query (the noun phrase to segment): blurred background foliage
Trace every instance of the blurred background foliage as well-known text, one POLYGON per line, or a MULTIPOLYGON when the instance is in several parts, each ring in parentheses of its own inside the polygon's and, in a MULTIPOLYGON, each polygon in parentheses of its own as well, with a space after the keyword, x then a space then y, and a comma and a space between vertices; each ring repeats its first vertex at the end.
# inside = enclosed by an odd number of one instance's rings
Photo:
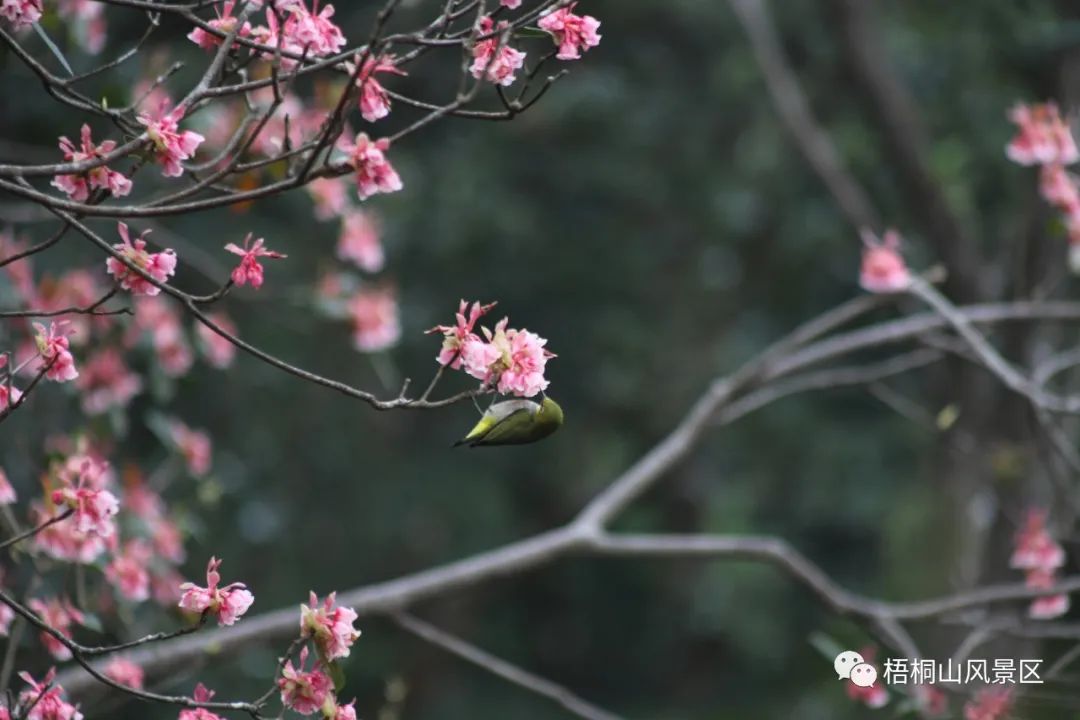
MULTIPOLYGON (((568 413, 566 430, 538 446, 466 452, 449 447, 476 416, 469 402, 438 411, 382 413, 243 356, 224 374, 201 365, 179 382, 155 384, 168 412, 213 435, 215 472, 206 480, 176 476, 166 494, 186 516, 189 578, 201 579, 208 555, 225 557, 225 580, 244 579, 256 595, 253 613, 301 603, 308 592, 357 587, 467 556, 560 524, 667 432, 715 375, 731 370, 797 323, 857 294, 857 238, 779 124, 746 41, 726 4, 695 1, 585 0, 579 9, 601 19, 603 39, 533 110, 509 123, 444 120, 393 148, 406 191, 366 203, 382 218, 389 263, 375 283, 392 283, 401 301, 401 345, 372 359, 352 350, 347 326, 313 313, 310 292, 321 271, 335 266, 336 224, 315 222, 303 192, 255 205, 245 213, 223 210, 141 224, 182 258, 176 282, 196 290, 217 286, 232 264, 220 247, 251 231, 291 257, 269 266, 265 288, 232 292, 225 304, 244 337, 296 364, 388 396, 406 375, 423 384, 433 371, 438 341, 422 331, 450 318, 459 298, 499 301, 499 313, 549 339, 551 391, 568 413)), ((851 703, 808 638, 819 631, 857 648, 869 639, 770 568, 741 563, 574 559, 422 603, 418 614, 630 718, 855 718, 871 712, 851 703)), ((897 416, 863 390, 845 390, 792 398, 708 435, 698 450, 618 520, 618 530, 773 533, 790 541, 848 588, 893 599, 912 599, 949 592, 947 563, 936 555, 949 523, 942 500, 937 433, 897 416)), ((1002 148, 1011 132, 1004 113, 1015 100, 1041 100, 1059 92, 1058 68, 1080 39, 1075 10, 1055 2, 891 2, 878 2, 889 59, 917 100, 930 139, 930 165, 961 219, 991 256, 1004 257, 1035 208, 1033 174, 1006 163, 1002 148)), ((379 618, 362 618, 345 690, 365 718, 549 718, 561 711, 417 641, 379 618)), ((902 228, 915 267, 937 261, 920 233, 920 208, 906 205, 874 122, 844 63, 829 1, 772 2, 773 18, 815 112, 889 224, 902 228)), ((57 134, 74 135, 81 120, 54 104, 10 53, 0 53, 0 136, 6 155, 51 162, 57 134)), ((81 429, 72 398, 49 386, 0 430, 0 460, 24 495, 33 492, 47 436, 81 429)), ((262 692, 280 647, 265 645, 174 678, 171 687, 186 691, 199 679, 231 698, 262 692)), ((112 459, 157 469, 170 455, 144 423, 152 398, 138 398, 112 459)), ((456 57, 435 54, 392 87, 424 99, 449 98, 456 57)), ((77 236, 35 261, 40 273, 102 262, 77 236)), ((129 64, 103 79, 96 92, 122 103, 150 63, 129 64)), ((373 2, 338 3, 338 18, 351 41, 366 35, 373 2)), ((110 8, 110 48, 125 47, 143 29, 137 14, 110 8)), ((892 383, 936 413, 950 400, 921 377, 892 383)), ((178 95, 201 65, 194 45, 170 40, 158 50, 194 62, 168 85, 178 95)), ((394 19, 403 29, 431 16, 435 2, 413 0, 394 19)), ((129 704, 114 717, 170 717, 174 710, 129 704)), ((401 127, 418 116, 400 103, 379 133, 401 127)), ((15 230, 35 239, 51 229, 50 223, 16 223, 15 230)), ((990 263, 982 270, 1007 284, 1007 264, 990 263)), ((93 61, 64 45, 77 69, 93 61)), ((47 52, 32 35, 25 40, 39 57, 47 52)), ((467 387, 455 376, 443 391, 467 387)))

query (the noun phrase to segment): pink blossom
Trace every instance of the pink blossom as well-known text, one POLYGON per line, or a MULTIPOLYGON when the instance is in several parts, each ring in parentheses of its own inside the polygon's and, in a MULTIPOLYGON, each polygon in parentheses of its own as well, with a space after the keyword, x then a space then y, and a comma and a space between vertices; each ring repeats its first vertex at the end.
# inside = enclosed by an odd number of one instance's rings
MULTIPOLYGON (((1070 601, 1068 594, 1059 594, 1039 597, 1034 599, 1029 608, 1029 616, 1034 619, 1050 619, 1058 617, 1066 613, 1069 609, 1070 601)), ((1055 570, 1050 568, 1032 568, 1027 571, 1025 584, 1028 588, 1044 590, 1054 587, 1057 581, 1055 570)))
POLYGON ((212 456, 212 445, 208 434, 203 431, 192 429, 178 420, 170 420, 169 429, 176 447, 184 458, 190 473, 195 476, 202 476, 208 473, 210 469, 212 456))
POLYGON ((929 684, 915 684, 912 689, 912 695, 917 701, 919 706, 925 715, 929 717, 941 717, 947 715, 949 711, 948 698, 946 694, 941 690, 929 684))
MULTIPOLYGON (((448 365, 453 369, 461 369, 463 362, 463 350, 468 342, 475 341, 487 347, 474 332, 475 325, 480 318, 496 306, 495 302, 483 305, 479 302, 473 302, 471 308, 466 300, 462 299, 459 304, 459 309, 455 316, 456 324, 452 326, 438 325, 425 332, 429 334, 438 332, 444 335, 443 344, 437 357, 437 362, 441 365, 448 365)), ((491 364, 495 358, 493 357, 484 364, 485 367, 491 364)))
MULTIPOLYGON (((88 199, 90 192, 95 189, 107 190, 114 196, 119 197, 128 195, 132 187, 131 181, 121 173, 110 169, 103 164, 78 174, 63 174, 55 176, 51 184, 68 195, 73 201, 82 202, 88 199)), ((84 124, 81 129, 81 149, 77 149, 73 143, 65 136, 60 137, 59 146, 67 163, 78 163, 101 158, 116 149, 116 143, 108 139, 95 147, 91 137, 91 130, 88 124, 84 124)))
MULTIPOLYGON (((180 711, 178 720, 223 720, 220 716, 204 708, 194 708, 180 711)), ((194 691, 192 697, 196 702, 205 703, 210 702, 213 698, 215 692, 208 689, 201 683, 198 683, 194 691)))
MULTIPOLYGON (((360 90, 359 105, 362 117, 369 122, 374 122, 387 116, 390 111, 390 101, 387 91, 374 76, 379 73, 390 73, 404 76, 408 74, 396 66, 396 59, 392 56, 383 56, 378 58, 368 57, 365 61, 361 72, 357 74, 356 85, 360 90)), ((346 69, 352 76, 356 71, 356 63, 346 63, 346 69)), ((359 62, 361 56, 357 55, 354 62, 359 62)))
MULTIPOLYGON (((66 638, 71 639, 71 628, 73 624, 83 624, 84 616, 69 601, 52 598, 44 600, 33 598, 28 601, 27 605, 41 620, 66 638)), ((40 635, 40 639, 48 651, 55 659, 63 661, 72 658, 71 650, 51 634, 43 631, 40 635)))
POLYGON ((150 597, 150 578, 147 566, 153 553, 143 540, 130 540, 105 568, 105 577, 124 598, 138 603, 150 597))
POLYGON ((378 193, 392 193, 402 189, 403 184, 398 174, 385 156, 391 142, 386 137, 372 142, 365 133, 359 133, 355 139, 355 143, 342 142, 341 149, 349 155, 349 161, 355 170, 359 198, 363 200, 378 193))
MULTIPOLYGON (((35 304, 35 286, 31 259, 27 257, 17 262, 10 262, 3 267, 18 295, 24 302, 31 305, 35 304)), ((7 259, 28 249, 28 245, 25 241, 16 239, 6 232, 0 231, 0 255, 7 259)))
POLYGON ((104 4, 90 0, 59 0, 57 7, 58 15, 69 20, 69 28, 73 33, 79 46, 89 54, 97 54, 103 49, 106 38, 106 25, 104 13, 104 4))
POLYGON ((103 674, 115 682, 127 687, 139 690, 144 687, 144 671, 139 665, 123 657, 115 657, 103 669, 103 674))
POLYGON ((10 632, 10 627, 16 616, 13 610, 7 605, 0 604, 0 636, 5 637, 9 636, 10 632))
MULTIPOLYGON (((476 42, 472 48, 473 60, 470 70, 473 77, 478 79, 485 78, 489 81, 507 87, 515 81, 515 72, 523 67, 526 53, 508 46, 509 37, 502 42, 497 35, 476 42)), ((490 35, 495 27, 494 21, 487 15, 479 20, 476 30, 479 36, 490 35)), ((501 21, 498 26, 501 32, 510 26, 506 21, 501 21)))
POLYGON ((114 517, 119 509, 118 500, 111 492, 103 488, 95 487, 92 475, 92 463, 88 460, 83 462, 76 484, 71 483, 70 479, 65 478, 65 485, 52 493, 53 504, 66 506, 74 510, 74 523, 76 531, 89 535, 97 535, 103 538, 110 538, 115 531, 114 517))
POLYGON ((128 512, 148 523, 152 522, 164 515, 164 503, 160 495, 148 486, 138 468, 132 465, 125 468, 124 477, 124 484, 123 505, 128 512))
POLYGON ((332 680, 317 667, 309 671, 304 670, 308 655, 308 650, 305 646, 300 653, 298 666, 294 667, 291 660, 287 662, 277 683, 280 690, 282 703, 287 707, 302 715, 310 715, 320 710, 331 693, 333 686, 332 680))
POLYGON ((154 572, 151 576, 151 590, 154 601, 165 608, 171 608, 176 606, 183 594, 179 588, 184 580, 174 568, 168 568, 162 571, 154 572))
POLYGON ((186 581, 180 587, 182 595, 178 606, 193 613, 205 613, 218 616, 218 622, 220 626, 232 625, 247 611, 255 599, 243 583, 235 583, 219 588, 220 576, 218 570, 222 561, 212 557, 207 568, 207 587, 203 588, 186 581))
MULTIPOLYGON (((131 264, 139 268, 159 283, 164 283, 174 274, 177 260, 174 251, 169 248, 154 254, 147 251, 145 237, 150 231, 146 229, 132 242, 129 236, 128 226, 122 222, 118 222, 118 232, 123 242, 119 244, 114 244, 113 248, 131 264)), ((108 272, 115 277, 123 289, 131 291, 132 294, 153 296, 161 292, 159 288, 116 257, 109 257, 106 262, 108 272)))
MULTIPOLYGON (((218 17, 207 22, 210 27, 224 34, 228 34, 236 28, 239 18, 233 15, 233 10, 236 4, 235 0, 226 0, 222 9, 215 8, 218 17)), ((222 38, 197 26, 186 37, 204 49, 212 49, 221 45, 222 38)), ((237 33, 237 37, 247 37, 251 32, 251 25, 246 21, 237 33)))
POLYGON ((351 261, 359 268, 367 272, 374 273, 382 269, 385 259, 379 236, 379 230, 376 221, 368 214, 360 210, 350 210, 343 217, 337 248, 337 257, 344 261, 351 261))
POLYGON ((347 705, 337 705, 334 707, 333 714, 326 716, 328 720, 357 720, 357 717, 355 707, 355 699, 347 705))
POLYGON ((66 323, 51 322, 48 330, 41 323, 33 323, 36 330, 35 340, 36 346, 41 359, 40 369, 45 369, 45 375, 48 379, 58 382, 66 382, 76 379, 79 375, 78 371, 75 366, 74 359, 69 349, 69 340, 67 334, 63 330, 66 323))
POLYGON ((9 505, 15 503, 17 499, 16 493, 5 472, 0 467, 0 505, 9 505))
POLYGON ((394 293, 390 288, 380 289, 361 289, 348 301, 348 311, 353 323, 354 332, 353 337, 355 347, 362 352, 375 352, 386 349, 396 344, 400 337, 401 333, 397 301, 394 293))
POLYGON ((180 530, 172 520, 164 517, 160 517, 148 522, 149 528, 156 553, 162 558, 170 562, 177 563, 183 562, 186 556, 183 546, 183 537, 180 530))
POLYGON ((1061 567, 1065 560, 1064 549, 1051 537, 1046 527, 1047 513, 1044 509, 1028 509, 1023 526, 1016 536, 1014 550, 1010 560, 1010 567, 1025 570, 1036 569, 1051 570, 1061 567))
POLYGON ((241 257, 241 263, 230 273, 234 284, 241 286, 249 283, 257 290, 263 284, 263 268, 259 261, 260 256, 272 259, 282 259, 288 256, 263 248, 264 240, 260 238, 251 243, 252 233, 248 233, 244 240, 243 249, 232 242, 225 246, 226 250, 241 257))
POLYGON ((32 706, 25 720, 82 720, 83 716, 76 707, 66 702, 63 698, 64 692, 61 686, 54 684, 56 669, 52 667, 39 683, 28 672, 20 672, 19 677, 30 687, 19 694, 19 704, 24 707, 32 706))
POLYGON ((321 606, 315 593, 311 591, 308 605, 301 605, 301 615, 300 624, 301 636, 313 638, 320 651, 320 657, 327 661, 349 656, 351 647, 361 633, 352 626, 358 616, 352 608, 335 607, 336 593, 330 593, 324 600, 321 606))
POLYGON ((10 404, 19 402, 21 396, 21 392, 13 384, 10 389, 10 398, 9 395, 9 390, 7 381, 0 383, 0 411, 6 410, 10 404))
POLYGON ((135 395, 142 391, 142 382, 139 376, 130 371, 126 365, 120 352, 112 347, 106 347, 93 355, 85 362, 76 386, 82 392, 82 408, 87 415, 99 415, 112 408, 121 408, 127 406, 135 395))
POLYGON ((510 9, 517 9, 521 4, 521 0, 500 0, 501 6, 510 9))
POLYGON ((342 178, 317 178, 306 185, 306 189, 314 202, 314 215, 318 220, 325 221, 341 215, 346 211, 348 204, 348 193, 342 178))
POLYGON ((303 0, 289 0, 282 4, 282 9, 289 11, 290 15, 285 22, 283 32, 290 39, 291 43, 302 51, 306 50, 309 56, 327 56, 339 52, 346 43, 346 39, 338 26, 329 19, 335 14, 334 6, 328 3, 319 11, 319 0, 312 0, 313 4, 312 11, 307 9, 303 0))
MULTIPOLYGON (((199 348, 209 364, 218 369, 225 369, 231 366, 236 354, 236 347, 233 343, 202 323, 194 325, 199 348)), ((230 318, 222 312, 216 312, 209 315, 210 319, 219 327, 231 334, 236 335, 237 328, 230 318)))
POLYGON ((9 21, 14 29, 18 30, 30 26, 40 19, 43 11, 41 0, 0 0, 0 16, 9 21))
POLYGON ((1080 153, 1068 126, 1061 117, 1057 105, 1051 101, 1047 103, 1030 105, 1018 104, 1009 112, 1009 119, 1018 126, 1018 133, 1009 143, 1006 149, 1006 154, 1009 159, 1021 165, 1052 164, 1068 165, 1080 160, 1080 153))
POLYGON ((572 2, 569 6, 556 9, 550 9, 541 15, 538 24, 540 28, 553 34, 558 49, 556 57, 563 60, 580 59, 580 53, 598 45, 602 36, 597 34, 600 22, 591 16, 580 16, 572 13, 577 4, 572 2))
POLYGON ((158 163, 163 167, 162 174, 167 177, 180 177, 183 173, 182 161, 192 158, 198 147, 204 140, 204 136, 189 130, 179 131, 178 124, 186 112, 183 107, 178 107, 168 113, 160 114, 156 119, 145 113, 138 116, 138 121, 145 126, 147 135, 154 145, 157 155, 158 163))
POLYGON ((1065 170, 1064 166, 1057 164, 1042 165, 1040 172, 1040 192, 1046 201, 1066 213, 1073 213, 1080 212, 1080 191, 1077 187, 1077 178, 1065 170))
POLYGON ((886 230, 880 242, 871 230, 863 229, 862 234, 864 245, 860 275, 860 285, 870 293, 890 293, 904 291, 909 285, 911 280, 909 271, 899 251, 901 240, 899 233, 893 229, 886 230))
POLYGON ((1000 687, 987 687, 978 691, 973 698, 964 705, 964 720, 1004 720, 1011 708, 1013 703, 1012 688, 1000 687))
POLYGON ((496 326, 496 332, 490 343, 500 350, 501 371, 498 376, 497 388, 500 393, 511 394, 521 397, 532 397, 547 388, 549 383, 543 376, 547 360, 556 356, 543 348, 548 341, 527 330, 504 330, 506 323, 505 319, 496 326))
MULTIPOLYGON (((106 540, 102 536, 79 531, 74 524, 65 521, 53 524, 38 532, 34 537, 35 546, 51 557, 62 561, 86 564, 94 562, 106 549, 106 540)), ((51 518, 53 513, 36 504, 30 508, 34 524, 39 525, 51 518)))
MULTIPOLYGON (((185 336, 178 311, 161 297, 140 297, 136 303, 136 318, 131 330, 148 332, 160 365, 165 374, 171 377, 180 377, 189 371, 194 362, 194 356, 185 336)), ((134 342, 131 333, 125 340, 130 344, 134 342)))

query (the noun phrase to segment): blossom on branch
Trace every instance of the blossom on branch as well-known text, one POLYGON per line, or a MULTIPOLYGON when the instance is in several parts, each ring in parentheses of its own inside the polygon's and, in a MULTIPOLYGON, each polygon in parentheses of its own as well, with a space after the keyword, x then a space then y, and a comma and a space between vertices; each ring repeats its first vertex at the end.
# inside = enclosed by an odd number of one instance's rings
MULTIPOLYGON (((223 720, 220 716, 204 708, 184 709, 179 713, 178 720, 223 720)), ((193 699, 197 702, 203 703, 210 702, 216 692, 207 689, 202 683, 198 683, 192 695, 193 699)))
POLYGON ((41 0, 0 0, 0 16, 7 20, 16 31, 30 26, 41 18, 43 10, 41 0))
POLYGON ((592 16, 580 16, 572 13, 577 4, 572 2, 569 6, 547 10, 541 16, 538 22, 540 28, 552 34, 558 47, 557 58, 564 60, 580 59, 580 53, 598 45, 601 37, 597 32, 600 22, 592 16))
MULTIPOLYGON (((396 58, 392 55, 377 57, 368 57, 364 62, 362 70, 356 76, 356 87, 360 88, 359 105, 362 117, 369 122, 374 122, 387 116, 391 108, 389 96, 386 90, 374 76, 378 73, 390 73, 404 76, 408 73, 396 66, 396 58)), ((360 55, 356 55, 353 63, 343 63, 350 76, 356 73, 356 65, 360 60, 360 55)))
POLYGON ((905 291, 911 283, 910 273, 900 252, 901 237, 897 231, 891 228, 886 230, 880 241, 870 229, 863 229, 861 233, 864 245, 860 275, 860 286, 871 293, 891 293, 905 291))
POLYGON ((152 549, 142 540, 136 539, 128 542, 121 551, 117 552, 113 559, 105 568, 105 577, 123 598, 136 602, 144 601, 150 597, 150 577, 147 566, 153 554, 152 549))
POLYGON ((1009 119, 1018 126, 1018 133, 1007 145, 1006 154, 1009 159, 1021 165, 1052 164, 1068 165, 1080 160, 1080 153, 1068 126, 1062 118, 1055 102, 1034 105, 1016 104, 1009 113, 1009 119))
POLYGON ((328 698, 332 698, 333 683, 330 677, 316 667, 309 671, 304 669, 308 655, 308 650, 305 646, 300 653, 298 666, 294 667, 291 660, 287 661, 277 681, 281 696, 282 703, 287 707, 302 715, 310 715, 320 710, 328 698))
POLYGON ((356 173, 358 196, 362 200, 379 193, 390 193, 402 190, 403 184, 398 174, 385 155, 390 145, 390 140, 383 138, 372 142, 365 133, 356 135, 355 142, 342 141, 338 147, 349 155, 349 161, 356 173))
POLYGON ((87 459, 82 461, 75 483, 68 474, 60 474, 63 486, 53 491, 51 498, 53 503, 58 506, 66 506, 74 511, 74 527, 80 533, 108 538, 115 533, 114 517, 119 509, 119 502, 115 496, 101 485, 100 470, 91 460, 87 459))
POLYGON ((198 430, 194 430, 178 420, 172 419, 168 424, 170 433, 177 449, 183 456, 190 474, 197 477, 205 476, 210 470, 212 455, 212 445, 209 435, 205 432, 198 430))
POLYGON ((468 301, 461 299, 459 305, 459 309, 455 316, 456 324, 452 326, 438 325, 426 331, 427 335, 438 332, 444 335, 443 344, 437 357, 437 362, 441 365, 448 365, 453 369, 461 369, 463 362, 464 348, 471 343, 484 344, 482 339, 473 332, 478 320, 496 306, 495 302, 483 305, 479 302, 473 302, 470 308, 468 301))
MULTIPOLYGON (((131 191, 132 183, 126 176, 103 165, 96 167, 78 174, 60 174, 55 176, 51 185, 65 193, 74 201, 83 202, 89 198, 90 192, 96 189, 106 190, 116 197, 126 196, 131 191)), ((92 140, 90 126, 84 123, 81 129, 81 149, 77 149, 73 143, 65 136, 59 137, 59 146, 66 162, 77 163, 102 158, 115 149, 116 145, 115 141, 107 140, 95 146, 92 140)))
POLYGON ((26 716, 26 720, 82 720, 83 716, 76 707, 66 702, 63 698, 64 692, 62 687, 55 684, 56 670, 52 667, 41 681, 36 681, 28 672, 20 672, 19 677, 30 687, 19 694, 19 704, 24 707, 31 708, 26 716))
MULTIPOLYGON (((149 230, 144 230, 134 241, 130 240, 128 227, 124 222, 118 222, 118 232, 123 242, 113 246, 128 262, 142 270, 159 283, 165 283, 175 272, 177 259, 173 250, 168 249, 155 253, 147 251, 145 237, 149 230)), ((160 292, 160 288, 132 269, 125 263, 115 257, 109 257, 106 261, 107 271, 116 278, 122 288, 136 295, 154 296, 160 292)))
POLYGON ((301 637, 313 638, 319 650, 319 656, 326 661, 349 656, 351 647, 361 633, 352 626, 358 616, 354 609, 335 606, 336 593, 330 593, 320 606, 316 593, 310 592, 309 605, 301 605, 301 614, 300 623, 301 637))
POLYGON ((163 167, 162 174, 167 177, 180 177, 183 173, 182 161, 192 158, 198 147, 205 139, 201 134, 189 130, 179 131, 178 122, 184 117, 185 111, 184 107, 178 107, 167 113, 160 113, 156 119, 147 114, 140 114, 137 118, 140 123, 145 126, 147 135, 154 145, 158 164, 163 167))
POLYGON ((39 323, 33 323, 36 330, 35 341, 41 360, 40 369, 45 369, 45 376, 50 380, 57 382, 67 382, 78 378, 79 374, 75 366, 74 359, 70 351, 68 334, 64 330, 66 323, 62 322, 51 322, 48 328, 39 323))
MULTIPOLYGON (((215 8, 218 17, 207 22, 210 27, 224 34, 230 33, 236 28, 239 18, 233 15, 233 11, 236 4, 236 0, 226 0, 221 8, 215 8)), ((221 45, 223 39, 215 34, 207 31, 201 27, 195 27, 186 37, 204 49, 212 49, 221 45)), ((237 33, 237 37, 246 37, 251 34, 251 24, 245 21, 237 33)))
POLYGON ((250 607, 254 598, 243 583, 232 583, 223 587, 219 587, 221 577, 218 571, 222 561, 211 556, 207 569, 207 588, 200 587, 190 582, 183 583, 180 587, 182 595, 178 605, 183 609, 200 614, 205 613, 218 616, 219 626, 233 625, 250 607))
POLYGON ((263 283, 264 273, 259 258, 282 259, 288 257, 281 253, 264 248, 264 238, 256 239, 252 244, 252 233, 248 233, 244 240, 242 248, 233 243, 226 244, 225 249, 229 252, 241 256, 241 263, 231 272, 231 278, 236 285, 240 286, 250 283, 254 289, 258 289, 263 283))
POLYGON ((348 206, 348 193, 342 178, 316 178, 305 186, 314 203, 314 215, 318 220, 325 221, 341 215, 345 212, 348 206))
MULTIPOLYGON (((485 78, 489 81, 504 86, 509 86, 515 81, 515 72, 523 67, 526 53, 508 46, 509 36, 502 40, 497 35, 476 42, 472 49, 473 62, 469 69, 475 79, 485 78)), ((476 31, 479 36, 488 35, 494 30, 495 24, 491 17, 485 15, 477 23, 476 31)), ((501 21, 498 27, 501 32, 510 26, 506 21, 501 21)))

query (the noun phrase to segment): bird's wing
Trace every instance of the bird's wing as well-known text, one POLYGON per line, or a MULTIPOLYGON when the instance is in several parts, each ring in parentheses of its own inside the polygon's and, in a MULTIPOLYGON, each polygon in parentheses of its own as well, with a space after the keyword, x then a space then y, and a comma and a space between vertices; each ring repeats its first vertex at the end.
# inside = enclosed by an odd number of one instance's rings
POLYGON ((468 439, 470 446, 483 445, 492 445, 505 444, 505 437, 512 426, 512 420, 523 414, 531 414, 531 410, 527 407, 518 407, 517 409, 513 409, 498 420, 485 433, 468 439))

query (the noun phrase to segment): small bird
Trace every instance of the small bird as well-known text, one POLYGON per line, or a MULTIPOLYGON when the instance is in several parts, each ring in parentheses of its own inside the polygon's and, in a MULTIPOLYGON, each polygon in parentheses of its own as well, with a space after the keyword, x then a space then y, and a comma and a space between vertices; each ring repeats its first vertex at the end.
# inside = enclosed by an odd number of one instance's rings
POLYGON ((561 407, 553 400, 545 396, 541 403, 523 399, 505 401, 494 404, 484 412, 480 420, 465 437, 455 443, 455 446, 466 445, 470 447, 490 446, 533 443, 550 435, 563 426, 564 416, 561 407))

